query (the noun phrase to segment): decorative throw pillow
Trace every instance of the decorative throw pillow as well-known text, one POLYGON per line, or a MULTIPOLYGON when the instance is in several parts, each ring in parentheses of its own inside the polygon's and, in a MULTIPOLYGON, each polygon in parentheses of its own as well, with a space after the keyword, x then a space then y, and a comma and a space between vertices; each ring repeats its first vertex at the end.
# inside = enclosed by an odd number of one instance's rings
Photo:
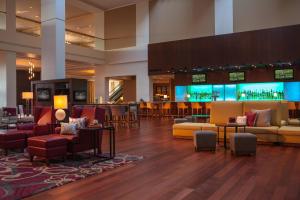
POLYGON ((236 121, 237 124, 246 125, 247 123, 247 116, 237 116, 236 121))
POLYGON ((77 126, 76 124, 68 123, 61 123, 61 129, 60 134, 65 135, 76 135, 77 133, 77 126))
POLYGON ((253 113, 254 111, 257 115, 257 118, 255 126, 258 127, 267 127, 271 126, 271 109, 266 109, 264 110, 252 110, 253 113))
POLYGON ((257 113, 253 112, 246 112, 245 114, 247 118, 247 126, 253 127, 254 126, 255 126, 256 121, 257 117, 257 113))
POLYGON ((73 118, 69 117, 69 123, 76 124, 77 126, 77 128, 85 128, 86 124, 86 118, 85 117, 81 118, 73 118))

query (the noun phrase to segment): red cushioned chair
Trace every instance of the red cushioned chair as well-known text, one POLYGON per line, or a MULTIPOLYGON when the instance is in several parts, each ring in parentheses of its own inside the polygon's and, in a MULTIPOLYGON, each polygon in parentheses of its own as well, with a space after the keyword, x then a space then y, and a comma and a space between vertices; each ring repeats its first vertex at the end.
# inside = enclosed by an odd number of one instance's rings
POLYGON ((54 113, 52 107, 48 107, 35 107, 34 112, 34 123, 26 124, 21 124, 17 125, 17 130, 26 134, 27 134, 28 137, 38 136, 50 134, 50 128, 49 124, 50 124, 54 123, 55 119, 53 113, 54 113))
MULTIPOLYGON (((87 131, 80 130, 77 135, 60 135, 63 137, 67 138, 69 142, 68 143, 68 152, 73 154, 84 151, 89 150, 94 148, 94 137, 93 135, 86 132, 87 131)), ((72 109, 71 117, 73 118, 77 118, 86 117, 87 119, 87 126, 89 126, 96 119, 99 123, 103 125, 105 120, 105 110, 101 108, 98 108, 94 106, 74 106, 72 109)), ((102 135, 102 131, 100 132, 99 133, 99 145, 98 149, 100 153, 101 151, 102 135)), ((58 134, 60 133, 60 128, 57 128, 55 132, 58 134)))

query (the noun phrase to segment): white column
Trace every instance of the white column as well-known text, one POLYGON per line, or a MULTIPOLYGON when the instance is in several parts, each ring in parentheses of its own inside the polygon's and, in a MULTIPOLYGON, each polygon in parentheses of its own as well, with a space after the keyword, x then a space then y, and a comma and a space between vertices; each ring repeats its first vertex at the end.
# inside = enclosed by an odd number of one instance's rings
POLYGON ((104 50, 104 12, 98 11, 100 12, 94 13, 95 23, 95 38, 96 36, 95 43, 95 49, 100 50, 104 50))
POLYGON ((147 0, 143 0, 145 1, 138 2, 136 5, 136 46, 144 46, 149 44, 149 1, 147 0))
POLYGON ((65 0, 41 0, 42 26, 42 55, 41 78, 42 80, 61 79, 65 78, 65 0))
POLYGON ((6 31, 13 34, 16 32, 16 0, 7 0, 6 3, 6 31))
POLYGON ((219 35, 224 34, 233 33, 233 0, 215 0, 215 35, 219 35))
POLYGON ((6 106, 9 107, 16 107, 16 53, 14 52, 1 52, 0 55, 0 86, 1 84, 0 91, 0 107, 6 106))

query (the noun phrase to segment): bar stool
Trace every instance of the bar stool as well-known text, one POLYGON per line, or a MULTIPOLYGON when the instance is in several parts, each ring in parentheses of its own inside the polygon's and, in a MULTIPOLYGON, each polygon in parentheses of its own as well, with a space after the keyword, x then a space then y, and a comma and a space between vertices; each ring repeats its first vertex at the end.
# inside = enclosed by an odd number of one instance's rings
POLYGON ((117 127, 124 126, 128 126, 129 124, 129 120, 128 113, 126 111, 126 107, 124 106, 111 106, 112 118, 112 122, 111 120, 112 124, 113 124, 117 127))
POLYGON ((293 102, 288 102, 289 117, 291 118, 295 118, 297 108, 296 107, 295 103, 293 102))
POLYGON ((147 102, 146 105, 146 116, 149 117, 149 116, 153 117, 153 104, 151 102, 147 102))
POLYGON ((177 106, 178 112, 177 113, 178 117, 183 116, 185 116, 186 110, 187 112, 188 106, 183 102, 177 102, 177 106), (180 110, 182 114, 181 116, 180 114, 180 110))
POLYGON ((192 115, 196 114, 197 115, 203 113, 201 112, 202 106, 197 102, 193 102, 192 104, 191 102, 192 114, 192 115), (194 110, 196 110, 196 113, 194 113, 194 110), (200 109, 200 113, 199 111, 200 109))
POLYGON ((205 103, 205 110, 203 114, 208 115, 210 115, 211 105, 211 103, 205 103))
POLYGON ((140 102, 139 105, 139 115, 142 116, 146 116, 147 114, 147 106, 145 102, 140 102))
POLYGON ((170 117, 171 115, 171 103, 169 102, 165 102, 164 104, 163 102, 162 109, 162 116, 166 117, 170 117))

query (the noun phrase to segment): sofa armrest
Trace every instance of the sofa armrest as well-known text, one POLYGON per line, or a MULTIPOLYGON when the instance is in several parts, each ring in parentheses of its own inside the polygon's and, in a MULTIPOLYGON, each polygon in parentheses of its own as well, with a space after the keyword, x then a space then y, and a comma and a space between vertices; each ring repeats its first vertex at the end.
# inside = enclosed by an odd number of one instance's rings
POLYGON ((288 119, 288 123, 287 121, 288 125, 293 126, 300 126, 300 120, 298 119, 288 119))
POLYGON ((61 130, 61 127, 56 127, 54 132, 56 133, 54 134, 60 134, 61 130))
POLYGON ((36 124, 34 123, 27 123, 25 124, 17 124, 17 129, 20 130, 33 130, 36 124))

